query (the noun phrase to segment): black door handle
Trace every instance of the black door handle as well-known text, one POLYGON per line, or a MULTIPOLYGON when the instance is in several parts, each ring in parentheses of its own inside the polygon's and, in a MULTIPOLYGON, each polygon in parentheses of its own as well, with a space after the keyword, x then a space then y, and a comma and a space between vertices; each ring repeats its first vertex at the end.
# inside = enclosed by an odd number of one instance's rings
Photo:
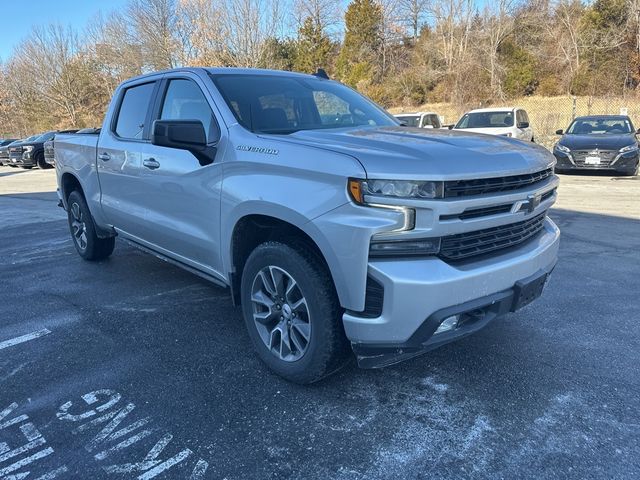
POLYGON ((152 170, 154 170, 160 167, 160 163, 158 162, 153 158, 150 158, 143 160, 143 165, 148 168, 152 170))

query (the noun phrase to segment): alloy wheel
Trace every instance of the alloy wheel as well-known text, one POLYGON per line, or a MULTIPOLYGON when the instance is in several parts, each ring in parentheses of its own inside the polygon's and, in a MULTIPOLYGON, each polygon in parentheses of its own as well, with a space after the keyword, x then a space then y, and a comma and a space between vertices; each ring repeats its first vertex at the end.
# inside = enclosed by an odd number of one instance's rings
POLYGON ((84 216, 80 207, 77 203, 73 203, 70 208, 71 216, 71 222, 72 234, 75 242, 78 247, 83 251, 87 248, 87 235, 86 224, 84 220, 84 216))
POLYGON ((311 336, 311 327, 310 316, 307 302, 298 284, 288 272, 279 267, 271 265, 260 270, 254 278, 251 290, 251 299, 253 310, 253 317, 258 334, 271 353, 283 361, 292 362, 300 359, 308 349, 311 336))

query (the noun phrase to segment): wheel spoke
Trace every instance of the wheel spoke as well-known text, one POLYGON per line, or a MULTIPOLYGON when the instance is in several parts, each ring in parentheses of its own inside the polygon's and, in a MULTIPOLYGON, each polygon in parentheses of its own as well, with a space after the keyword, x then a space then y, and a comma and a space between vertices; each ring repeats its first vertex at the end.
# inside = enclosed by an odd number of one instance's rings
POLYGON ((297 284, 293 278, 289 277, 288 276, 289 281, 285 292, 285 298, 289 301, 291 293, 292 293, 297 286, 297 284))
POLYGON ((259 277, 263 287, 271 296, 275 296, 277 294, 276 290, 271 281, 267 276, 264 271, 260 271, 258 274, 259 277))
POLYGON ((302 298, 301 297, 298 301, 291 305, 291 307, 294 312, 301 313, 306 313, 308 312, 306 300, 303 296, 302 298))
POLYGON ((284 273, 279 269, 275 267, 271 266, 269 268, 270 276, 272 280, 276 295, 283 296, 284 292, 284 273))
POLYGON ((280 357, 285 360, 289 355, 293 354, 291 345, 291 341, 288 329, 287 330, 286 326, 281 330, 280 353, 280 357))
POLYGON ((71 212, 73 217, 76 221, 80 221, 80 209, 78 204, 77 203, 73 203, 71 208, 71 212))
POLYGON ((310 324, 303 322, 299 320, 295 319, 292 323, 292 329, 296 329, 294 330, 299 333, 306 342, 308 342, 310 338, 310 324))
POLYGON ((290 338, 291 340, 295 346, 297 351, 300 352, 304 352, 309 341, 305 340, 301 340, 301 336, 297 333, 297 331, 292 328, 289 333, 290 338))
POLYGON ((259 290, 252 295, 252 301, 268 308, 271 310, 274 305, 274 301, 261 290, 259 290))

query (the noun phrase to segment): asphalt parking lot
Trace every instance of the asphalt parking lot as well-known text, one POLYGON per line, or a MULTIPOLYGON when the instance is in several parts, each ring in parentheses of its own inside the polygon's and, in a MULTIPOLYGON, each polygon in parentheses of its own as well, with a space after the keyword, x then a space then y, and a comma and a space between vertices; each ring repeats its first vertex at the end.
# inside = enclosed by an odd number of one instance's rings
POLYGON ((559 263, 542 298, 521 311, 498 320, 479 333, 408 362, 381 370, 364 371, 352 364, 327 380, 307 388, 289 384, 264 368, 251 349, 238 309, 232 308, 228 292, 118 241, 113 257, 97 265, 81 261, 71 244, 63 210, 55 206, 55 171, 0 169, 0 478, 85 479, 119 478, 232 479, 553 478, 639 478, 640 462, 640 179, 599 175, 561 176, 560 199, 551 214, 563 233, 559 263))

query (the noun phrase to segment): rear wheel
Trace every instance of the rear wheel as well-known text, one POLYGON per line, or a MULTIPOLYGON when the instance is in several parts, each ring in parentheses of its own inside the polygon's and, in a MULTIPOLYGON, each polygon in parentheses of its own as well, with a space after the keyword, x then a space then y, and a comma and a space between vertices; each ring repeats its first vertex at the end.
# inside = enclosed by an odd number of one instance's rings
POLYGON ((83 195, 77 191, 72 191, 67 200, 68 214, 68 222, 74 245, 77 251, 82 258, 89 261, 96 261, 104 259, 111 255, 114 249, 115 243, 115 237, 101 238, 97 236, 94 222, 83 195))
POLYGON ((244 319, 253 344, 262 361, 275 372, 289 381, 304 384, 315 382, 332 373, 345 363, 349 348, 342 326, 341 315, 342 311, 330 276, 324 264, 307 249, 278 242, 268 242, 258 246, 250 255, 244 267, 241 284, 241 294, 244 319))

